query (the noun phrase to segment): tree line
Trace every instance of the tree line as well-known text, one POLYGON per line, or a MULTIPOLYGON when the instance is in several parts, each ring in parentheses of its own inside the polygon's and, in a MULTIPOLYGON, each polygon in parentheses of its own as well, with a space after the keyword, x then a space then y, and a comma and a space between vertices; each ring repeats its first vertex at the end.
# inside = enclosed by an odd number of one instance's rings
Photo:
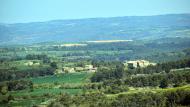
POLYGON ((35 77, 49 75, 53 75, 55 70, 54 68, 50 67, 42 67, 40 68, 34 68, 23 70, 16 71, 11 69, 0 69, 0 76, 1 74, 0 79, 0 81, 3 81, 16 80, 24 78, 35 77))

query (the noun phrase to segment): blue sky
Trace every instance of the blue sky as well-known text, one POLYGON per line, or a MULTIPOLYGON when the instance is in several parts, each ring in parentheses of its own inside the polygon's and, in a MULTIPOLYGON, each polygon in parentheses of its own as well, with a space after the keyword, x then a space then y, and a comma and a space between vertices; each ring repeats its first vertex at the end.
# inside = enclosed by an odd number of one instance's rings
POLYGON ((151 15, 168 14, 189 13, 190 13, 190 0, 0 0, 0 23, 8 23, 33 22, 44 21, 60 19, 77 19, 84 18, 105 17, 128 16, 140 16, 151 15))

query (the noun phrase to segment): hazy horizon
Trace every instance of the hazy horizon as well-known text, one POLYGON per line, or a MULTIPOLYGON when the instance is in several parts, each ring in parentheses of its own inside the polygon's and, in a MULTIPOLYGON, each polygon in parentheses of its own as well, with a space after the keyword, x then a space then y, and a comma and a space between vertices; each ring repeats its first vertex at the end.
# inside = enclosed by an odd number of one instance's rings
POLYGON ((103 1, 97 0, 96 1, 80 0, 76 1, 72 0, 66 1, 68 0, 53 0, 55 1, 47 0, 35 0, 31 1, 19 0, 1 0, 0 3, 0 23, 22 23, 37 22, 41 22, 55 20, 61 20, 80 19, 110 17, 136 16, 151 16, 155 15, 176 14, 189 14, 190 12, 190 6, 189 8, 190 1, 188 0, 158 0, 160 1, 144 0, 139 1, 137 0, 131 1, 127 0, 107 1, 108 0, 103 1))
POLYGON ((23 24, 27 23, 25 24, 30 23, 41 23, 46 22, 57 21, 61 21, 76 20, 80 20, 91 19, 95 19, 106 18, 104 19, 108 18, 112 18, 127 17, 147 17, 156 16, 171 15, 190 15, 190 13, 175 13, 171 14, 164 14, 150 15, 133 15, 129 16, 131 15, 125 16, 117 16, 103 17, 95 17, 81 18, 75 18, 71 19, 73 18, 69 19, 53 19, 41 21, 37 21, 25 22, 9 22, 11 23, 5 22, 0 22, 0 24, 23 24))

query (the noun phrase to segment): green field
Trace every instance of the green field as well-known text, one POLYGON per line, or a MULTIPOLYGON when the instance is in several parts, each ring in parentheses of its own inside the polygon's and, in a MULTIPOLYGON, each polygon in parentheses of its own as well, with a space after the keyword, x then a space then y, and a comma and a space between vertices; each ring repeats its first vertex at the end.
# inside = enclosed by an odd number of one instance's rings
POLYGON ((35 84, 42 84, 47 83, 51 84, 56 82, 59 83, 83 83, 87 81, 88 81, 88 79, 92 74, 93 73, 80 72, 78 73, 74 73, 62 74, 49 76, 34 78, 29 79, 35 84))
POLYGON ((55 85, 55 83, 62 83, 67 84, 78 85, 83 84, 88 82, 90 77, 93 74, 91 73, 81 72, 79 73, 74 73, 62 74, 49 76, 33 78, 30 79, 34 84, 39 85, 53 85, 52 87, 48 88, 39 88, 35 89, 31 92, 27 90, 23 90, 23 93, 22 91, 18 92, 13 92, 12 94, 17 96, 30 95, 38 95, 36 96, 42 95, 47 93, 52 94, 67 93, 72 94, 76 94, 82 91, 81 89, 61 89, 56 86, 60 86, 59 85, 55 85))
MULTIPOLYGON (((80 72, 78 73, 73 73, 63 74, 48 76, 43 77, 31 78, 29 79, 36 85, 52 85, 52 87, 48 88, 40 87, 36 88, 36 86, 32 91, 28 90, 14 91, 8 93, 15 97, 16 97, 16 99, 8 104, 10 106, 30 106, 36 104, 40 104, 49 100, 49 97, 48 100, 46 95, 55 96, 61 93, 67 93, 72 95, 73 94, 77 94, 82 92, 82 89, 78 88, 69 88, 67 89, 56 87, 60 85, 55 85, 55 83, 63 84, 67 84, 78 85, 78 84, 80 85, 86 83, 88 83, 90 76, 94 73, 80 72)), ((8 105, 0 105, 0 107, 2 106, 3 107, 8 105)), ((56 98, 52 97, 50 98, 54 99, 56 98)))

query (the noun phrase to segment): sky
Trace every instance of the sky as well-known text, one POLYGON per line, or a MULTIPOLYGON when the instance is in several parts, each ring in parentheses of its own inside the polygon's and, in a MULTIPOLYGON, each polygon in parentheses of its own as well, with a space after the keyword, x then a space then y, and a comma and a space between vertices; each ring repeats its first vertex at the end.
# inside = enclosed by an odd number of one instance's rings
POLYGON ((39 22, 52 20, 69 19, 93 18, 100 17, 107 17, 128 16, 147 16, 154 15, 167 14, 171 14, 190 13, 190 0, 0 0, 0 23, 18 23, 35 22, 39 22))

